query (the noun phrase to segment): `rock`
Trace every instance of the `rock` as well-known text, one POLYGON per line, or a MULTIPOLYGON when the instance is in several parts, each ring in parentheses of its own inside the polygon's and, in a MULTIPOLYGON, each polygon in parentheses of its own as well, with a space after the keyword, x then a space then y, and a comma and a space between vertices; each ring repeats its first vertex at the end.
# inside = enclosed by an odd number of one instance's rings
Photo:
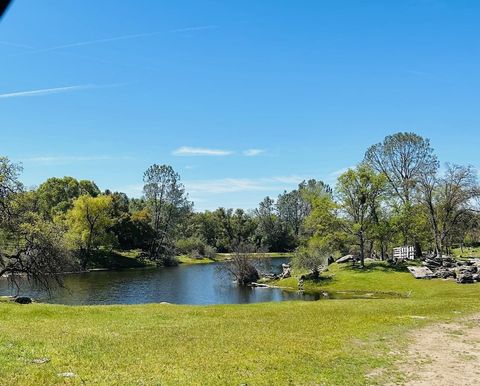
POLYGON ((32 298, 25 296, 17 296, 13 298, 12 301, 21 304, 31 304, 33 300, 32 299, 32 298))
POLYGON ((72 372, 64 372, 62 373, 58 373, 57 375, 61 377, 68 378, 72 378, 76 377, 76 374, 72 372))
POLYGON ((336 260, 336 263, 345 263, 350 262, 355 260, 355 257, 352 255, 346 255, 336 260))
POLYGON ((291 268, 290 264, 282 264, 282 267, 283 271, 281 275, 281 278, 287 278, 291 277, 291 268))
POLYGON ((470 283, 474 283, 474 281, 473 274, 472 274, 468 272, 464 272, 466 273, 461 273, 457 275, 457 280, 456 278, 457 283, 463 284, 470 283))
POLYGON ((459 268, 460 273, 467 273, 474 274, 478 272, 478 267, 474 265, 466 265, 468 266, 463 266, 459 268))
POLYGON ((42 364, 50 362, 50 358, 43 357, 45 358, 36 358, 31 361, 32 363, 37 364, 42 364))
POLYGON ((251 283, 250 284, 251 287, 264 288, 269 288, 269 285, 262 283, 253 282, 251 283))
POLYGON ((430 268, 423 266, 424 267, 412 266, 408 266, 407 268, 413 276, 417 279, 426 279, 431 278, 434 276, 432 271, 430 268))
POLYGON ((439 278, 444 278, 442 279, 450 278, 454 278, 456 277, 456 273, 454 269, 448 268, 438 268, 434 273, 434 277, 439 278))

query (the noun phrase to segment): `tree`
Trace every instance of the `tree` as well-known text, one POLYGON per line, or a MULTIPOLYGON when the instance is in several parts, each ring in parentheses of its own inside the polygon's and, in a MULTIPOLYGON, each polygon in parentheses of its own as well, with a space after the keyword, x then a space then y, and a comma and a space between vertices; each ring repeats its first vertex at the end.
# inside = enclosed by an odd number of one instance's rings
POLYGON ((81 195, 88 195, 94 197, 100 194, 100 191, 94 182, 86 180, 79 181, 72 177, 67 177, 59 178, 53 177, 48 179, 38 187, 37 192, 39 199, 39 209, 41 214, 47 219, 51 220, 57 215, 66 213, 72 206, 73 201, 81 195))
POLYGON ((299 269, 307 269, 312 272, 313 279, 318 279, 320 272, 321 268, 327 266, 328 256, 330 252, 328 249, 323 249, 317 246, 301 246, 295 253, 293 257, 292 262, 295 267, 299 269))
POLYGON ((266 197, 255 211, 255 216, 258 223, 256 231, 258 242, 260 246, 266 248, 271 251, 280 252, 293 249, 295 244, 291 233, 288 228, 287 224, 276 214, 274 200, 269 197, 266 197))
POLYGON ((251 245, 245 244, 237 246, 234 251, 233 257, 222 265, 220 269, 227 272, 239 285, 247 285, 258 280, 260 276, 255 265, 255 254, 254 256, 255 249, 251 245))
POLYGON ((300 237, 301 230, 304 220, 310 211, 310 206, 303 196, 301 190, 297 189, 290 192, 285 192, 278 196, 276 207, 279 216, 288 226, 292 231, 296 238, 300 237))
POLYGON ((411 240, 415 238, 411 231, 411 224, 410 213, 412 206, 412 200, 419 185, 420 180, 426 176, 431 176, 436 174, 439 164, 433 150, 430 145, 430 141, 414 133, 396 133, 385 138, 383 142, 372 146, 368 149, 365 155, 364 162, 377 172, 385 175, 391 192, 401 202, 396 208, 406 214, 405 218, 401 225, 405 245, 411 240))
POLYGON ((6 224, 12 220, 12 202, 16 194, 23 191, 23 186, 19 180, 18 177, 22 169, 20 165, 11 163, 9 159, 5 157, 0 157, 0 226, 6 224))
POLYGON ((305 228, 307 233, 311 235, 307 242, 302 245, 305 253, 299 255, 302 260, 302 266, 310 268, 318 265, 319 260, 339 250, 343 252, 344 248, 344 236, 341 229, 341 222, 337 216, 338 207, 331 194, 326 192, 310 191, 305 192, 305 197, 308 201, 311 207, 311 211, 305 220, 305 228))
POLYGON ((37 196, 32 192, 25 192, 23 186, 18 179, 21 169, 19 165, 11 163, 8 158, 0 157, 0 276, 7 276, 12 284, 17 285, 18 278, 22 276, 45 289, 50 289, 53 283, 62 284, 61 274, 70 261, 68 252, 65 246, 62 229, 54 224, 45 221, 35 212, 37 208, 37 196))
POLYGON ((476 209, 474 199, 480 196, 476 172, 471 166, 464 166, 447 164, 444 176, 440 178, 436 176, 424 176, 422 180, 422 197, 427 214, 430 221, 431 229, 437 255, 441 256, 444 252, 448 253, 452 238, 461 227, 463 223, 469 221, 476 209))
POLYGON ((81 263, 83 269, 87 268, 88 264, 91 259, 93 250, 102 245, 111 245, 113 241, 112 235, 109 231, 113 224, 112 215, 112 197, 105 195, 94 197, 87 195, 82 195, 73 201, 73 207, 66 213, 66 222, 68 229, 68 237, 74 247, 78 250, 81 263))
POLYGON ((150 258, 166 265, 174 263, 175 245, 175 236, 179 226, 191 210, 192 205, 188 200, 183 184, 181 184, 179 174, 175 172, 171 166, 154 164, 148 168, 144 174, 144 192, 151 220, 151 224, 154 236, 150 246, 150 258))
POLYGON ((300 239, 304 231, 303 226, 305 220, 312 210, 308 196, 328 195, 332 195, 332 189, 322 181, 311 179, 310 180, 301 182, 298 186, 298 189, 286 192, 278 196, 276 207, 279 218, 284 222, 294 235, 297 246, 301 241, 300 239))
POLYGON ((373 225, 375 224, 375 210, 378 205, 378 197, 383 193, 385 186, 385 178, 384 174, 375 174, 373 170, 366 165, 362 164, 355 169, 350 169, 341 175, 338 179, 337 188, 336 188, 339 199, 344 228, 349 235, 353 236, 359 249, 361 265, 363 267, 365 258, 366 244, 373 225))

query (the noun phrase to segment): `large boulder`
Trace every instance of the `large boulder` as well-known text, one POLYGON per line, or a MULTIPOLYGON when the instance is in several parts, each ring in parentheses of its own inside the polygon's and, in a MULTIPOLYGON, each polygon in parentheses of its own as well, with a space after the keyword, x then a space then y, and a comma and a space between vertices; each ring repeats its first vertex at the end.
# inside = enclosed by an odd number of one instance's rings
POLYGON ((355 257, 353 255, 349 254, 342 257, 337 260, 336 259, 336 263, 344 263, 351 262, 355 260, 355 257))
POLYGON ((30 304, 33 302, 32 298, 25 296, 17 296, 13 298, 12 297, 12 301, 19 304, 30 304))
POLYGON ((287 278, 291 277, 291 268, 290 264, 282 264, 282 271, 283 269, 281 276, 283 278, 287 278))
POLYGON ((423 266, 422 267, 418 266, 408 266, 407 268, 413 276, 417 279, 428 279, 433 277, 434 275, 431 269, 427 267, 423 266))

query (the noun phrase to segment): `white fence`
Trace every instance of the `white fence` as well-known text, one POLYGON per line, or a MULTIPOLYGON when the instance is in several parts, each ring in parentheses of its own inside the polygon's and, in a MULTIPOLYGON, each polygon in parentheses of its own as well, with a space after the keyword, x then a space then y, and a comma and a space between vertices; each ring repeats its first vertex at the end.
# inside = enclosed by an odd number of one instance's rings
POLYGON ((412 246, 405 246, 403 247, 398 247, 393 249, 393 256, 394 260, 400 259, 407 260, 414 260, 415 258, 415 248, 412 246))

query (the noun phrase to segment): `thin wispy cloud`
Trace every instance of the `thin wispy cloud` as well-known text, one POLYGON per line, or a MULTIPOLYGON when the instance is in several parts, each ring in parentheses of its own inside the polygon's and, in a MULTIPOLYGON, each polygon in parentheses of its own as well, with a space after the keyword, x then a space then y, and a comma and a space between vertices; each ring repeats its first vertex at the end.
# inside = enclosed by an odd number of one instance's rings
POLYGON ((202 193, 214 194, 238 192, 268 190, 268 188, 264 181, 245 178, 226 178, 224 179, 208 180, 186 181, 185 185, 188 192, 198 195, 202 193))
POLYGON ((266 151, 262 149, 248 149, 241 152, 246 156, 251 157, 260 155, 266 151))
POLYGON ((106 38, 95 39, 91 40, 81 41, 64 44, 45 48, 41 49, 34 49, 30 51, 13 55, 11 56, 20 56, 33 54, 50 52, 64 49, 94 45, 101 44, 118 41, 135 39, 153 36, 160 34, 162 32, 151 32, 149 33, 142 33, 123 35, 106 38))
MULTIPOLYGON (((276 176, 274 177, 244 178, 238 178, 230 177, 215 179, 209 179, 187 180, 183 181, 186 188, 187 193, 191 194, 203 200, 209 200, 210 195, 215 194, 219 194, 245 192, 252 192, 256 191, 274 195, 282 193, 285 190, 296 188, 299 183, 307 178, 299 176, 276 176)), ((137 197, 142 194, 143 185, 127 185, 116 190, 121 191, 137 197)))
POLYGON ((171 152, 173 155, 180 156, 227 156, 233 154, 234 152, 228 150, 214 149, 205 148, 199 147, 195 147, 183 146, 171 152))
POLYGON ((179 33, 182 32, 189 32, 207 30, 214 29, 218 27, 217 25, 206 25, 202 26, 195 26, 180 28, 172 30, 171 32, 179 33))
POLYGON ((50 88, 39 89, 20 91, 0 94, 0 99, 23 97, 28 97, 41 96, 55 94, 64 93, 88 89, 96 87, 95 85, 88 84, 86 85, 79 85, 50 88))
POLYGON ((28 45, 15 43, 13 42, 4 41, 0 41, 0 45, 2 45, 12 47, 27 49, 36 49, 33 47, 28 45))
POLYGON ((286 176, 272 177, 272 180, 278 182, 286 184, 293 184, 297 185, 304 181, 308 179, 307 177, 304 177, 296 175, 292 175, 290 176, 286 176))
POLYGON ((337 178, 341 175, 346 172, 350 169, 354 169, 356 167, 354 166, 348 166, 350 167, 345 167, 334 171, 329 174, 329 176, 333 178, 337 178))
MULTIPOLYGON (((164 31, 158 31, 152 32, 130 34, 109 37, 68 43, 40 49, 36 49, 26 45, 15 44, 15 46, 31 49, 30 51, 16 54, 10 56, 12 57, 28 55, 32 54, 45 53, 60 50, 71 48, 88 46, 102 44, 119 41, 136 39, 156 36, 165 33, 164 31)), ((217 25, 205 25, 203 26, 194 26, 174 29, 169 32, 179 33, 182 32, 190 32, 206 30, 217 28, 217 25)))

